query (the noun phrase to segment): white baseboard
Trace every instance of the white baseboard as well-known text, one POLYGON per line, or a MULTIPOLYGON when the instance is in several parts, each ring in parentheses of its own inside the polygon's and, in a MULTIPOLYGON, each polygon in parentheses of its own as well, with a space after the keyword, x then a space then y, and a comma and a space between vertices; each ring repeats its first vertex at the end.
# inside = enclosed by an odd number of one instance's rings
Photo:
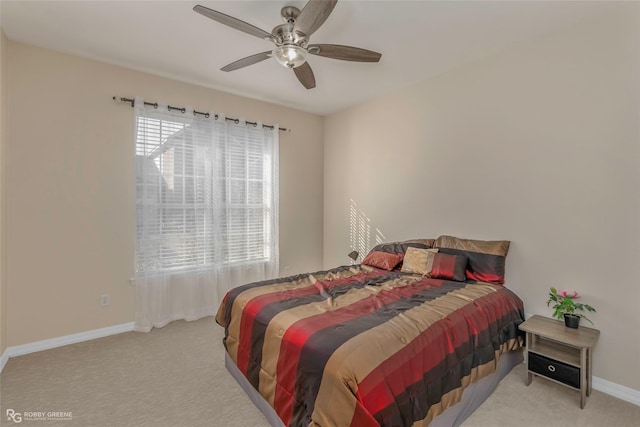
POLYGON ((8 347, 4 352, 0 358, 0 372, 1 372, 9 358, 36 352, 95 339, 132 331, 134 330, 134 322, 131 322, 123 324, 117 325, 74 334, 34 342, 16 346, 8 347))
POLYGON ((7 362, 9 358, 8 349, 5 349, 5 350, 3 353, 0 357, 0 371, 1 373, 3 369, 7 362))
POLYGON ((592 385, 593 389, 618 398, 639 406, 640 406, 640 390, 636 390, 598 377, 592 377, 592 385))

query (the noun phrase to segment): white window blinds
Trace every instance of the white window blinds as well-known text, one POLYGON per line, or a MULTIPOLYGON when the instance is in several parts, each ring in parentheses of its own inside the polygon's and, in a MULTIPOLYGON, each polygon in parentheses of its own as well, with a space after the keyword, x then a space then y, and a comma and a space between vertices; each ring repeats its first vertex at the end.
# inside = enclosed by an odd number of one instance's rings
POLYGON ((272 202, 274 190, 272 180, 274 164, 273 153, 264 151, 264 131, 260 129, 232 126, 220 128, 217 137, 220 142, 215 167, 216 175, 220 188, 224 189, 220 203, 222 209, 220 220, 224 228, 224 233, 227 237, 227 244, 222 249, 221 258, 226 262, 239 262, 246 259, 257 260, 271 259, 272 246, 268 243, 273 239, 272 228, 268 225, 274 221, 274 206, 272 202))
POLYGON ((136 119, 136 272, 146 273, 199 268, 213 268, 223 265, 277 261, 277 132, 261 127, 196 117, 188 110, 184 113, 169 111, 161 107, 157 109, 147 108, 137 110, 136 119))

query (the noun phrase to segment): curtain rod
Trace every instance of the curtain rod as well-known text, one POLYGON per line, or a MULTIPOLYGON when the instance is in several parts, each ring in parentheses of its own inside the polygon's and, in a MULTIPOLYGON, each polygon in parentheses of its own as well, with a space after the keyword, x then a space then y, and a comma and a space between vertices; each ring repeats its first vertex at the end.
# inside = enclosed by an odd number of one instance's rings
MULTIPOLYGON (((113 96, 112 99, 117 102, 126 102, 131 104, 131 107, 134 107, 135 99, 131 98, 113 96)), ((176 107, 168 105, 168 110, 176 110, 180 111, 185 114, 187 108, 181 107, 176 107)), ((193 110, 193 115, 204 115, 207 119, 210 115, 210 113, 206 113, 193 110)), ((237 124, 241 121, 237 118, 225 117, 225 120, 233 121, 237 124)), ((148 106, 153 106, 154 108, 158 108, 158 103, 145 102, 143 103, 148 106)), ((262 126, 270 129, 274 129, 274 125, 267 124, 263 124, 262 126)), ((285 128, 279 127, 278 130, 283 131, 289 132, 292 130, 285 128)), ((257 126, 257 122, 245 121, 245 123, 257 126)), ((219 115, 215 114, 214 118, 218 119, 219 115)))

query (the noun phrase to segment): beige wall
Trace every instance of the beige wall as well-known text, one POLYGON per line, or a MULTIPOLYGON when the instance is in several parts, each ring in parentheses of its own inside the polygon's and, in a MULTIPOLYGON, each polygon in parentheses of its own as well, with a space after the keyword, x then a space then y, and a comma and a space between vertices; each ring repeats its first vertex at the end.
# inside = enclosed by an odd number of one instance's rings
POLYGON ((6 252, 5 248, 6 238, 6 178, 5 149, 7 142, 7 122, 6 118, 7 110, 7 102, 8 96, 6 84, 7 79, 6 66, 6 38, 4 33, 0 28, 0 357, 7 347, 7 300, 6 295, 7 289, 6 270, 6 252))
POLYGON ((640 391, 639 355, 640 249, 640 83, 639 3, 630 3, 617 12, 486 59, 325 118, 324 267, 343 264, 353 239, 362 238, 370 248, 379 234, 389 241, 451 234, 467 238, 512 240, 507 263, 507 285, 524 300, 526 312, 551 316, 545 300, 550 286, 580 291, 584 301, 599 309, 592 317, 601 334, 595 353, 594 375, 640 391))
POLYGON ((287 265, 292 273, 322 268, 322 191, 323 121, 322 117, 114 66, 8 41, 9 107, 8 120, 10 124, 7 152, 7 172, 8 232, 6 237, 8 273, 8 347, 133 321, 134 293, 128 278, 133 276, 134 212, 133 112, 128 104, 116 104, 111 99, 114 95, 130 97, 138 95, 150 100, 168 102, 174 105, 189 105, 201 111, 220 111, 231 117, 243 117, 292 128, 291 133, 280 133, 280 246, 281 272, 287 265), (110 293, 111 307, 99 307, 99 295, 110 293))

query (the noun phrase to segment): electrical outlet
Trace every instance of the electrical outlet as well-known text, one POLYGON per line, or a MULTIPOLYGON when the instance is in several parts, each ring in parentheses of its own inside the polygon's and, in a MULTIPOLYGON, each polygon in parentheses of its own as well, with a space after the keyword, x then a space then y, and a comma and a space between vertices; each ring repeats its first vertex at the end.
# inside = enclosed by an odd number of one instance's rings
POLYGON ((110 298, 109 294, 104 294, 100 296, 100 306, 105 307, 110 305, 110 298))

